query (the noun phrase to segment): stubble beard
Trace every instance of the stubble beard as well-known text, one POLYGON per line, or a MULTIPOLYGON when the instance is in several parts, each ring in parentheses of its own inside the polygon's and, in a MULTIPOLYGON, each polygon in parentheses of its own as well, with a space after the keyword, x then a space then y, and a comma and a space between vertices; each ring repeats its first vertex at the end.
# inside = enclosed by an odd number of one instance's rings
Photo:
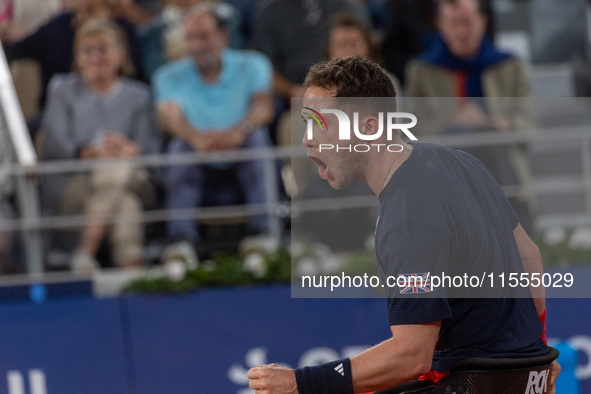
POLYGON ((347 187, 357 180, 359 180, 364 170, 367 166, 368 158, 368 152, 342 152, 344 153, 338 165, 334 170, 335 179, 329 182, 332 188, 336 190, 341 190, 347 187))

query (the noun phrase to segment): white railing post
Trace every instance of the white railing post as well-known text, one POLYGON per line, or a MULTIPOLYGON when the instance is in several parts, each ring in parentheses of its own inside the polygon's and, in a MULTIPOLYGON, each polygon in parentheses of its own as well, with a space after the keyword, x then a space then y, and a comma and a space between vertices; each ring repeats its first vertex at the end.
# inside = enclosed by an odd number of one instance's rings
POLYGON ((278 187, 276 165, 276 159, 273 157, 268 150, 264 160, 265 172, 264 170, 265 178, 265 188, 268 211, 268 219, 269 235, 279 242, 281 239, 281 225, 280 220, 277 214, 277 208, 279 200, 278 191, 278 187))
MULTIPOLYGON (((28 169, 33 169, 37 167, 37 157, 16 93, 6 58, 3 49, 0 49, 0 104, 6 127, 13 145, 19 166, 28 169)), ((35 174, 17 174, 17 189, 20 212, 27 225, 23 232, 23 239, 25 247, 27 269, 29 273, 43 273, 43 256, 41 234, 36 225, 40 217, 39 198, 35 174)))

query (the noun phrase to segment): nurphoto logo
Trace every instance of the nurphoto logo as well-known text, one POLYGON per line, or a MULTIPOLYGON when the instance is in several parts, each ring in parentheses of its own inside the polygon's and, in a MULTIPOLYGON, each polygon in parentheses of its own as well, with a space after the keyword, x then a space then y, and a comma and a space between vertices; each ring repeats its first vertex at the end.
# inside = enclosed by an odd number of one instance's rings
MULTIPOLYGON (((368 141, 374 141, 380 138, 386 132, 387 141, 392 141, 395 130, 401 130, 411 141, 418 141, 410 129, 416 126, 417 122, 416 116, 410 113, 400 112, 379 112, 378 117, 378 129, 376 133, 368 135, 362 134, 359 130, 359 112, 353 112, 353 131, 355 135, 359 140, 368 141), (410 119, 409 123, 394 123, 397 118, 410 119), (386 119, 386 124, 384 127, 384 114, 386 119)), ((318 124, 321 130, 328 130, 328 126, 326 121, 322 114, 332 114, 337 117, 339 130, 339 140, 344 141, 351 141, 351 122, 349 117, 345 112, 335 109, 321 109, 320 112, 308 107, 302 107, 311 112, 303 112, 311 117, 307 121, 307 139, 312 139, 314 123, 318 124)), ((369 152, 374 146, 379 151, 383 148, 391 152, 399 152, 404 148, 399 144, 360 144, 344 146, 329 144, 319 144, 319 151, 326 150, 336 149, 336 151, 343 150, 359 152, 369 152)))

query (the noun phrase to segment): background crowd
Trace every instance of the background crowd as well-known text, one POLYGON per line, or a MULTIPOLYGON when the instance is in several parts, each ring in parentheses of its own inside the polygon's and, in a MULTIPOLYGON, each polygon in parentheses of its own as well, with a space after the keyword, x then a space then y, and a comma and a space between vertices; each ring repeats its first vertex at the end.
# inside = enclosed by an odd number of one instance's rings
MULTIPOLYGON (((305 90, 303 82, 310 65, 329 57, 362 56, 375 60, 387 70, 401 97, 457 97, 449 107, 430 112, 434 126, 417 131, 421 135, 490 131, 507 132, 533 127, 533 119, 525 105, 490 104, 479 97, 529 97, 528 79, 521 59, 494 46, 495 17, 490 0, 239 0, 210 2, 200 0, 6 0, 0 2, 1 38, 30 131, 41 160, 130 158, 157 153, 180 154, 258 148, 289 142, 286 118, 292 97, 301 97, 305 90)), ((48 250, 63 250, 71 269, 92 272, 108 261, 121 268, 146 265, 146 245, 159 241, 158 257, 183 260, 190 265, 212 249, 195 220, 174 218, 161 227, 145 225, 132 218, 151 208, 186 209, 211 205, 266 203, 264 161, 175 166, 159 169, 130 165, 100 168, 84 174, 47 175, 40 186, 43 215, 87 215, 85 227, 76 231, 54 231, 45 237, 48 250), (114 224, 104 222, 105 214, 127 214, 132 220, 114 224)), ((528 185, 530 174, 522 147, 495 147, 470 150, 486 164, 502 185, 528 185)), ((0 172, 0 219, 14 216, 12 180, 0 172)), ((0 270, 5 273, 16 270, 11 235, 0 232, 0 270)), ((269 231, 266 215, 251 215, 244 225, 242 236, 264 237, 269 231)), ((531 229, 535 212, 526 197, 510 199, 526 229, 531 229)), ((12 154, 0 135, 0 161, 9 161, 12 154)), ((286 199, 291 190, 279 191, 286 199)))

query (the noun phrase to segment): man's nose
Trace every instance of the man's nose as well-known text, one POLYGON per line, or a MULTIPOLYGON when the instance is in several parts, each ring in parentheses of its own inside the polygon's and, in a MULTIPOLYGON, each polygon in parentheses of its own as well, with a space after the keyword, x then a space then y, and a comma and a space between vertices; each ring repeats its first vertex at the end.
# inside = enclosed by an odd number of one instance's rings
POLYGON ((312 148, 313 146, 312 140, 310 139, 308 139, 307 131, 306 131, 303 136, 302 141, 302 145, 307 148, 312 148))

